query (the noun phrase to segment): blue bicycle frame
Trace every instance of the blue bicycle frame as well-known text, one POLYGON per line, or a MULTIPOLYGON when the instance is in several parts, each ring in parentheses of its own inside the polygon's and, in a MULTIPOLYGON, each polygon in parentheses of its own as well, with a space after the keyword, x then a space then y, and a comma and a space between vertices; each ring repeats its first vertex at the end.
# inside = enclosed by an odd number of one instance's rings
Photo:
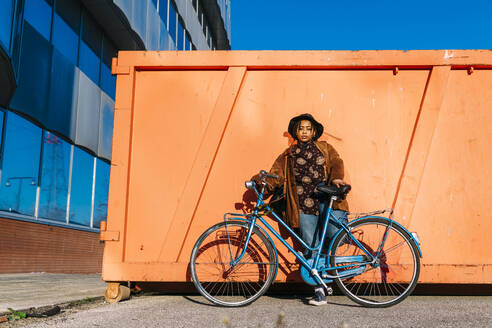
MULTIPOLYGON (((311 247, 294 232, 263 200, 264 186, 259 193, 255 186, 252 188, 255 192, 257 196, 257 204, 252 214, 245 214, 227 213, 223 216, 225 221, 232 219, 244 220, 249 222, 249 230, 242 250, 238 257, 231 260, 231 266, 237 265, 246 252, 254 227, 256 226, 265 232, 263 228, 257 224, 257 219, 280 241, 291 251, 305 268, 314 276, 318 283, 326 287, 325 283, 319 275, 318 271, 327 271, 335 269, 344 269, 374 264, 386 240, 387 230, 384 235, 382 244, 374 256, 350 233, 350 228, 332 214, 332 210, 333 201, 338 198, 332 196, 326 213, 320 241, 317 246, 311 247), (350 256, 341 256, 336 258, 336 263, 342 263, 353 262, 350 264, 333 267, 324 267, 317 269, 321 255, 321 251, 325 241, 329 221, 328 218, 332 219, 337 225, 341 227, 337 235, 343 230, 347 232, 351 239, 364 253, 366 257, 362 255, 350 256), (267 213, 271 213, 278 222, 293 236, 298 240, 305 249, 312 251, 316 253, 312 266, 305 257, 297 253, 294 249, 260 214, 260 210, 264 210, 267 213), (246 217, 246 219, 236 217, 246 217), (228 215, 235 217, 227 217, 228 215)), ((324 277, 331 278, 341 278, 355 275, 353 271, 345 270, 339 275, 324 275, 324 277)), ((330 254, 334 237, 328 249, 328 254, 330 254)), ((272 241, 268 233, 265 233, 269 238, 272 241)))

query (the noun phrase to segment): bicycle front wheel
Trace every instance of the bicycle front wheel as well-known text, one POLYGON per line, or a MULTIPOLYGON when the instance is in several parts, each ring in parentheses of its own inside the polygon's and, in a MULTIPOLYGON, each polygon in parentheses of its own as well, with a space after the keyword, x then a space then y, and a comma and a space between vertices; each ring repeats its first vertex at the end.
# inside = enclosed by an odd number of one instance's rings
POLYGON ((370 254, 376 255, 383 241, 386 230, 387 232, 386 240, 374 263, 359 265, 361 261, 368 261, 368 257, 349 235, 344 231, 338 235, 334 242, 330 259, 331 266, 336 267, 352 265, 354 266, 333 270, 338 275, 349 274, 344 278, 336 278, 335 282, 344 294, 357 303, 367 307, 389 307, 402 301, 413 291, 417 283, 420 271, 420 256, 415 242, 405 230, 394 224, 390 226, 388 220, 381 218, 366 218, 350 224, 352 234, 364 247, 370 254))
POLYGON ((207 299, 216 304, 230 307, 247 305, 262 295, 268 288, 275 277, 277 269, 277 260, 274 248, 270 241, 256 226, 253 229, 249 243, 244 255, 239 262, 234 266, 230 263, 239 256, 243 250, 249 229, 249 223, 238 221, 221 222, 211 227, 199 237, 192 251, 190 262, 190 269, 193 282, 200 293, 207 299))

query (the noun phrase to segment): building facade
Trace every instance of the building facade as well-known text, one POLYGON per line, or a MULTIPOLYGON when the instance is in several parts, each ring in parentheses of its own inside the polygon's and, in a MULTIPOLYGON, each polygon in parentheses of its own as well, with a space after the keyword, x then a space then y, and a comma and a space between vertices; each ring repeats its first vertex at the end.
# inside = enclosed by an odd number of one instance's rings
POLYGON ((27 272, 100 272, 103 245, 98 240, 99 224, 106 218, 110 167, 116 78, 111 73, 111 63, 118 50, 230 50, 230 0, 5 0, 0 3, 0 255, 2 262, 0 273, 27 272))

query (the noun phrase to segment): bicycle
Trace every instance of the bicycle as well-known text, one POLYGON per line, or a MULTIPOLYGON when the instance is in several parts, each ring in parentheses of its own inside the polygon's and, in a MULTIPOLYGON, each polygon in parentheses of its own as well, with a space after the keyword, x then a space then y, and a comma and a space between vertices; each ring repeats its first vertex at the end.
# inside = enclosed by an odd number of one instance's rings
POLYGON ((341 291, 353 301, 365 307, 389 307, 402 301, 413 291, 417 283, 420 271, 420 258, 422 254, 419 246, 420 242, 416 233, 411 233, 401 225, 392 219, 393 209, 356 214, 354 219, 347 223, 333 216, 332 204, 335 200, 345 198, 351 187, 348 185, 338 188, 334 186, 317 186, 318 192, 322 193, 329 200, 318 245, 310 248, 263 200, 267 177, 279 178, 262 170, 259 182, 245 181, 246 188, 254 190, 257 196, 256 205, 252 214, 224 213, 224 221, 209 228, 197 239, 192 251, 190 261, 190 270, 193 283, 201 294, 214 304, 231 307, 250 304, 264 294, 275 278, 278 268, 278 256, 274 241, 268 232, 272 234, 294 254, 301 265, 301 276, 305 282, 311 285, 321 285, 329 292, 327 284, 334 280, 341 291), (307 259, 302 253, 298 252, 263 218, 269 214, 298 241, 304 249, 313 252, 314 258, 307 259), (323 248, 329 218, 340 228, 328 245, 327 253, 323 248), (389 218, 374 215, 390 211, 389 218))

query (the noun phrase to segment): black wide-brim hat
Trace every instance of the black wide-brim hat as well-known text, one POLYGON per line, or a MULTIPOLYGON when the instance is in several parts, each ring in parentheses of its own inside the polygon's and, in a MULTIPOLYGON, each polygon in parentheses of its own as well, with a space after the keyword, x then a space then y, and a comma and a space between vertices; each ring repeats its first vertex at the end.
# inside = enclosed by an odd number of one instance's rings
POLYGON ((297 140, 296 131, 298 121, 299 122, 303 120, 309 120, 312 124, 315 130, 315 135, 313 136, 313 140, 317 140, 322 134, 324 130, 324 128, 322 124, 315 120, 313 116, 310 114, 306 113, 297 116, 291 119, 288 126, 288 131, 291 136, 296 140, 297 140))

